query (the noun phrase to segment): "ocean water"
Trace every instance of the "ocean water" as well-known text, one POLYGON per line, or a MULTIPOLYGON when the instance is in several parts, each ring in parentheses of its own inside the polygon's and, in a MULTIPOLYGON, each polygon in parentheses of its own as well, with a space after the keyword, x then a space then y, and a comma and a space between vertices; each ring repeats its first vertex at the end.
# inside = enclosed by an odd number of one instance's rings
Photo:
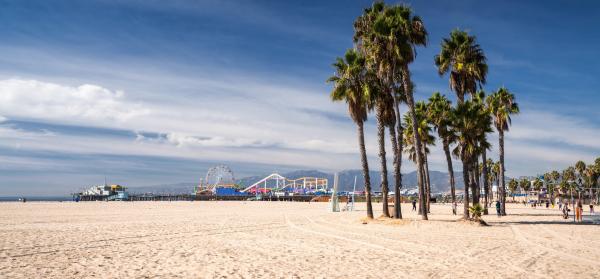
POLYGON ((72 196, 0 196, 0 202, 16 202, 21 198, 26 198, 27 202, 42 201, 49 201, 56 202, 71 201, 73 200, 72 196))

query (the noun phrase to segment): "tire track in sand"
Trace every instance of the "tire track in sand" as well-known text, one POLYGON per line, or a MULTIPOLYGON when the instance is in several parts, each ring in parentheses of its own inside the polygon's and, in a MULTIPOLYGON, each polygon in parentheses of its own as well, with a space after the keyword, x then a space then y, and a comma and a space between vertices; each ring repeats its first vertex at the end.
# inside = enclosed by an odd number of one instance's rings
MULTIPOLYGON (((439 254, 447 254, 451 252, 445 250, 443 251, 434 246, 402 240, 390 238, 381 237, 377 237, 370 235, 339 230, 327 227, 323 225, 317 223, 312 219, 310 217, 304 216, 308 221, 318 226, 323 227, 331 231, 348 234, 380 240, 386 240, 397 243, 401 242, 406 245, 410 245, 415 246, 421 249, 425 249, 431 252, 439 254)), ((513 270, 513 271, 525 274, 531 274, 531 271, 522 268, 518 266, 508 265, 509 266, 501 265, 495 265, 495 267, 499 269, 503 269, 507 267, 513 270)), ((454 255, 461 258, 469 263, 480 260, 472 257, 468 255, 464 255, 459 253, 455 253, 454 255)), ((445 264, 441 266, 451 270, 456 267, 453 265, 447 265, 445 264)), ((334 223, 324 221, 328 224, 336 225, 334 223)), ((500 249, 500 246, 496 247, 500 249)))
POLYGON ((550 252, 554 256, 558 255, 571 258, 577 261, 582 261, 591 264, 593 266, 597 265, 597 262, 590 260, 586 258, 575 256, 569 253, 563 253, 556 249, 547 247, 531 240, 524 236, 520 230, 514 225, 510 225, 511 228, 516 239, 521 243, 527 246, 535 247, 539 250, 542 250, 546 252, 550 252))

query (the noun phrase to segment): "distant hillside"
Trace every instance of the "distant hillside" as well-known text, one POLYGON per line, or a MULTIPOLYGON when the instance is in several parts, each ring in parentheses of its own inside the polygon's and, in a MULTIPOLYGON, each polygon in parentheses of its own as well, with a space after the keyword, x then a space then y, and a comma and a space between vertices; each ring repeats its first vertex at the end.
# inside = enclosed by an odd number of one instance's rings
MULTIPOLYGON (((191 193, 197 184, 192 182, 184 182, 180 183, 166 184, 135 187, 131 187, 130 191, 134 193, 143 193, 147 192, 160 193, 191 193)), ((353 187, 355 175, 357 179, 356 189, 360 190, 364 189, 364 180, 362 174, 362 170, 344 170, 339 173, 339 183, 340 191, 351 191, 353 187)), ((280 174, 289 179, 294 179, 302 177, 321 177, 328 178, 329 187, 333 187, 334 174, 315 170, 298 170, 296 171, 280 174)), ((433 192, 447 192, 450 188, 448 174, 444 172, 434 171, 430 171, 430 176, 433 192)), ((409 173, 403 174, 403 189, 409 189, 416 188, 417 182, 417 173, 414 171, 409 173)), ((246 177, 237 180, 237 183, 243 186, 248 186, 256 182, 270 174, 264 174, 246 177)), ((370 171, 371 184, 373 191, 380 191, 381 177, 378 171, 370 171)), ((455 175, 457 189, 463 189, 462 173, 458 172, 455 175)), ((388 179, 390 186, 390 190, 393 190, 394 180, 393 173, 388 173, 388 179)))

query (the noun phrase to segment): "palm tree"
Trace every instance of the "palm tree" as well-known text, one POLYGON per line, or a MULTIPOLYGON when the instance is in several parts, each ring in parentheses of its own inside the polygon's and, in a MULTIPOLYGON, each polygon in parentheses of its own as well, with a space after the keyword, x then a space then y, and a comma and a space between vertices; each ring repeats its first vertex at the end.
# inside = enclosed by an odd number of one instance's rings
POLYGON ((450 150, 450 145, 456 143, 456 135, 451 125, 452 114, 452 106, 451 101, 447 99, 445 95, 441 95, 439 92, 435 92, 429 99, 428 110, 428 118, 430 119, 433 126, 442 142, 443 148, 446 158, 448 169, 451 192, 452 203, 456 202, 455 193, 455 181, 450 150))
POLYGON ((508 187, 511 192, 513 199, 514 202, 515 198, 514 193, 515 193, 519 183, 518 183, 514 178, 509 181, 508 187))
POLYGON ((519 185, 522 190, 523 191, 527 193, 529 191, 530 187, 530 181, 528 179, 524 178, 523 178, 519 181, 519 185))
POLYGON ((500 200, 499 191, 499 186, 498 188, 500 177, 500 163, 499 161, 495 161, 491 169, 494 171, 495 175, 495 182, 497 187, 497 191, 496 196, 497 194, 497 200, 500 200))
POLYGON ((595 188, 597 183, 597 179, 599 175, 599 173, 595 166, 596 165, 588 165, 584 171, 585 175, 585 179, 587 188, 589 189, 590 199, 591 200, 593 196, 593 188, 595 188))
POLYGON ((439 54, 435 56, 435 63, 438 68, 438 72, 441 77, 450 71, 449 80, 450 87, 457 95, 459 104, 463 102, 465 93, 475 94, 477 90, 477 86, 481 87, 486 81, 488 69, 486 62, 486 58, 480 46, 476 42, 475 36, 470 36, 467 32, 456 29, 450 33, 450 38, 444 38, 441 44, 441 49, 439 54))
POLYGON ((558 171, 554 170, 551 172, 550 173, 550 178, 554 184, 556 184, 560 178, 560 173, 558 171))
MULTIPOLYGON (((474 165, 474 160, 478 154, 478 145, 481 140, 480 135, 490 131, 484 131, 480 130, 486 125, 481 125, 482 122, 489 122, 490 115, 483 110, 481 105, 471 101, 458 104, 453 114, 453 120, 452 125, 457 133, 457 146, 452 153, 461 159, 463 166, 463 179, 465 183, 465 199, 464 218, 469 218, 468 203, 469 191, 468 187, 469 183, 469 174, 474 165)), ((471 183, 471 190, 474 194, 476 191, 474 183, 471 183)))
POLYGON ((394 100, 394 109, 395 117, 390 116, 388 125, 392 144, 392 148, 394 151, 394 176, 395 180, 394 191, 395 192, 394 199, 394 218, 398 219, 402 219, 400 190, 402 186, 402 179, 401 168, 402 164, 403 142, 402 138, 403 136, 403 129, 400 115, 399 100, 405 100, 403 90, 401 86, 396 86, 393 93, 395 95, 394 100), (397 134, 395 130, 397 127, 397 134))
MULTIPOLYGON (((487 132, 492 131, 492 124, 491 117, 487 117, 488 122, 482 121, 479 122, 481 126, 479 135, 480 139, 478 145, 479 153, 481 156, 482 162, 487 162, 487 150, 491 149, 491 145, 487 139, 487 132)), ((476 93, 472 94, 472 100, 481 106, 483 114, 489 114, 491 113, 485 102, 486 96, 485 92, 481 90, 476 93)), ((486 168, 482 168, 482 172, 484 185, 485 197, 484 214, 488 214, 488 210, 487 206, 488 202, 488 196, 489 186, 487 177, 488 175, 486 168)), ((476 171, 475 180, 477 183, 477 187, 479 190, 479 167, 474 170, 476 171)), ((477 201, 479 198, 479 191, 477 191, 477 201)), ((477 162, 479 158, 475 157, 474 161, 477 162)))
POLYGON ((385 147, 385 128, 391 121, 389 118, 393 116, 386 115, 390 108, 393 110, 391 96, 383 91, 378 79, 374 78, 372 83, 369 87, 371 91, 370 95, 374 97, 376 113, 379 151, 379 155, 381 170, 380 172, 381 176, 382 204, 383 206, 382 213, 384 217, 390 217, 388 205, 388 197, 389 189, 388 182, 387 163, 385 147))
MULTIPOLYGON (((398 76, 403 87, 408 107, 413 119, 413 130, 414 140, 417 150, 421 150, 421 140, 418 135, 412 84, 408 65, 414 61, 416 46, 427 44, 427 32, 420 17, 413 15, 409 6, 399 5, 386 6, 383 2, 375 2, 372 7, 367 9, 354 23, 355 34, 354 39, 358 46, 366 55, 370 64, 383 82, 390 85, 397 81, 398 76)), ((424 163, 421 153, 417 151, 417 170, 421 170, 424 163)), ((422 176, 418 174, 419 180, 420 196, 425 199, 422 176)), ((427 212, 423 210, 422 219, 427 220, 427 212)), ((420 204, 421 208, 425 208, 425 204, 420 204)), ((396 112, 398 120, 399 112, 396 112)))
POLYGON ((575 165, 575 169, 577 172, 579 176, 583 178, 585 175, 586 166, 585 162, 581 161, 577 161, 575 165))
POLYGON ((572 199, 573 189, 573 185, 574 181, 576 178, 576 171, 574 167, 570 165, 567 169, 563 170, 562 177, 563 182, 565 182, 566 188, 565 190, 569 190, 572 199))
POLYGON ((373 213, 371 199, 371 190, 369 170, 364 139, 364 123, 367 119, 367 116, 370 105, 370 98, 366 89, 365 91, 365 77, 366 73, 364 56, 352 49, 346 51, 345 58, 337 58, 333 65, 336 71, 335 75, 329 78, 326 82, 333 82, 334 86, 331 94, 331 98, 333 102, 342 101, 347 102, 349 115, 357 126, 359 147, 363 172, 367 206, 367 217, 373 219, 373 213))
POLYGON ((412 125, 412 118, 410 114, 405 114, 404 119, 404 125, 406 126, 404 129, 404 145, 406 146, 405 153, 409 154, 409 159, 416 163, 418 154, 420 154, 424 160, 423 167, 419 173, 422 175, 422 180, 425 181, 425 199, 421 199, 426 205, 427 211, 429 211, 429 204, 431 189, 428 167, 427 155, 429 154, 429 148, 427 147, 435 144, 435 139, 431 132, 433 131, 429 124, 429 120, 427 116, 427 106, 422 100, 416 104, 416 111, 418 122, 417 127, 418 125, 419 136, 422 140, 422 146, 420 152, 418 152, 414 143, 414 136, 410 128, 412 125))
POLYGON ((539 190, 540 192, 543 186, 543 181, 541 179, 537 178, 536 178, 533 183, 534 190, 539 192, 539 190))
MULTIPOLYGON (((585 178, 586 165, 585 162, 581 161, 577 161, 575 165, 575 169, 577 172, 580 178, 583 179, 585 178)), ((581 197, 581 193, 578 189, 578 193, 579 197, 581 197)))
MULTIPOLYGON (((395 185, 394 186, 394 218, 398 219, 402 219, 401 211, 400 194, 400 190, 402 182, 402 178, 400 170, 401 166, 401 159, 399 151, 401 151, 403 147, 403 143, 398 141, 398 136, 396 133, 396 119, 394 103, 390 102, 386 102, 386 107, 384 115, 384 121, 387 127, 389 132, 392 149, 394 156, 393 162, 394 174, 395 185)), ((400 127, 400 131, 402 131, 402 127, 400 127)))
POLYGON ((563 175, 562 173, 563 180, 566 180, 567 182, 571 182, 576 179, 575 174, 576 170, 575 169, 573 166, 569 166, 567 169, 563 170, 563 175))
MULTIPOLYGON (((499 167, 497 167, 498 164, 492 160, 490 159, 488 159, 486 163, 487 168, 489 171, 489 175, 490 173, 488 180, 489 185, 493 185, 498 179, 499 167)), ((491 201, 491 196, 492 192, 488 193, 490 197, 489 198, 491 201)))
POLYGON ((498 91, 494 92, 487 100, 489 109, 494 118, 494 123, 499 134, 499 150, 500 172, 499 174, 500 178, 500 183, 499 185, 501 197, 501 214, 506 216, 505 203, 505 192, 504 175, 505 171, 504 156, 504 132, 509 130, 509 126, 511 125, 511 115, 519 113, 519 107, 515 100, 515 96, 505 88, 501 87, 498 91))
POLYGON ((554 203, 554 197, 556 186, 557 188, 558 181, 560 178, 560 174, 558 171, 554 170, 550 172, 549 171, 548 176, 547 182, 548 186, 550 195, 553 205, 554 203), (551 189, 552 191, 549 190, 551 189))
POLYGON ((567 181, 563 180, 564 181, 561 181, 559 185, 559 189, 562 194, 566 194, 569 189, 569 183, 567 181))

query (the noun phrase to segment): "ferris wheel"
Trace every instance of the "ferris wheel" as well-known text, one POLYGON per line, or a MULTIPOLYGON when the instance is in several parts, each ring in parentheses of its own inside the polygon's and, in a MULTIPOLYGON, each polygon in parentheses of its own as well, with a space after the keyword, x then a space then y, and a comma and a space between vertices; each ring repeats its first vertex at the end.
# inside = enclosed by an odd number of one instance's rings
POLYGON ((206 174, 205 181, 206 188, 209 190, 214 191, 216 187, 223 186, 227 187, 231 187, 235 185, 235 179, 233 171, 226 165, 222 164, 209 168, 206 174))

